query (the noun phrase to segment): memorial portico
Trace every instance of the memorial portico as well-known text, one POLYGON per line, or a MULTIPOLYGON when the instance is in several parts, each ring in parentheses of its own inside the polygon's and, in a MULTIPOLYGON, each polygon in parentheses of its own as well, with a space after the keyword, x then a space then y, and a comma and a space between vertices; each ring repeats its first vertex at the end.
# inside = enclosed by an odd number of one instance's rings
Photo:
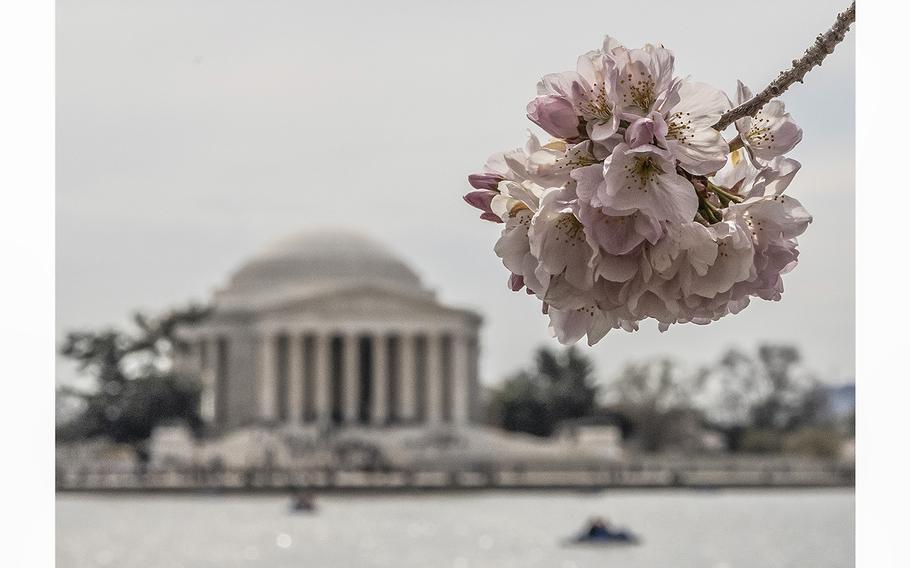
POLYGON ((203 384, 202 416, 217 427, 230 428, 250 424, 379 427, 402 425, 464 425, 473 420, 478 396, 477 372, 479 316, 472 312, 442 305, 405 264, 376 242, 353 233, 308 233, 282 241, 244 265, 215 296, 213 315, 202 324, 183 331, 190 349, 181 355, 180 365, 195 370, 203 384))

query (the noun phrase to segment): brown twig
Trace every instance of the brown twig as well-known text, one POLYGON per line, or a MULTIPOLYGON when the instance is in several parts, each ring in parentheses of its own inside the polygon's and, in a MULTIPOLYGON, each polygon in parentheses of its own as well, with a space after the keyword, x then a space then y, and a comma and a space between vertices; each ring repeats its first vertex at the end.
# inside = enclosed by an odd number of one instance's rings
POLYGON ((855 20, 855 1, 848 9, 838 15, 834 24, 831 29, 817 37, 814 44, 808 49, 803 57, 792 62, 792 67, 786 71, 782 71, 776 79, 762 91, 747 101, 723 114, 718 122, 713 127, 718 130, 722 130, 738 119, 747 116, 753 116, 774 98, 784 93, 793 83, 798 82, 802 83, 805 75, 815 66, 820 66, 825 57, 834 51, 835 46, 843 40, 851 25, 855 20))

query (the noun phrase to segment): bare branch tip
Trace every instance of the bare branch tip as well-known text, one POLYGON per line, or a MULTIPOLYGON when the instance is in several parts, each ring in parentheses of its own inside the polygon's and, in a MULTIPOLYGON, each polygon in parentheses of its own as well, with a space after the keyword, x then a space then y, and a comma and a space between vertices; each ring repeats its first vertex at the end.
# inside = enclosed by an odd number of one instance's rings
POLYGON ((747 116, 753 116, 758 112, 772 99, 782 94, 795 82, 802 83, 807 72, 816 66, 820 66, 827 55, 833 53, 836 45, 843 41, 850 27, 855 22, 855 2, 852 2, 848 9, 838 14, 834 24, 828 31, 817 36, 812 46, 805 51, 805 55, 799 59, 794 59, 789 70, 781 71, 776 79, 764 89, 749 100, 723 114, 720 119, 713 127, 718 130, 722 130, 740 118, 747 116))

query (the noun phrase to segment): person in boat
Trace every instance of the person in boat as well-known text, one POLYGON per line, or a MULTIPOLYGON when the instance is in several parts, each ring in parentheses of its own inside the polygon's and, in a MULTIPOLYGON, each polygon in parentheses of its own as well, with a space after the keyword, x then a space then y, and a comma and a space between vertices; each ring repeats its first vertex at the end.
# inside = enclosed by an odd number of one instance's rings
POLYGON ((616 529, 608 521, 601 517, 594 517, 588 523, 587 528, 572 540, 577 543, 623 543, 634 544, 638 543, 638 538, 633 534, 621 529, 616 529))
POLYGON ((614 535, 610 530, 607 521, 600 517, 596 517, 589 522, 589 528, 587 534, 587 538, 608 538, 614 535))
POLYGON ((292 503, 293 509, 297 511, 312 511, 316 509, 315 499, 312 493, 306 492, 299 492, 295 494, 292 503))

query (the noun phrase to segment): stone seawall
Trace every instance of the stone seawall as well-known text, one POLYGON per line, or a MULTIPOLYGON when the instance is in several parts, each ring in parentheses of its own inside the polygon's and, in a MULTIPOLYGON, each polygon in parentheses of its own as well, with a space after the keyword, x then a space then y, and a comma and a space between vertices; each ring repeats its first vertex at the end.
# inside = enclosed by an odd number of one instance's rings
POLYGON ((406 469, 360 470, 330 469, 283 469, 271 468, 216 470, 198 468, 176 469, 152 469, 144 472, 87 468, 57 468, 57 491, 214 491, 363 490, 537 489, 552 488, 576 489, 689 487, 698 488, 745 487, 846 487, 854 484, 854 467, 840 463, 811 461, 803 463, 774 462, 764 463, 753 460, 726 460, 713 463, 673 463, 637 462, 579 467, 561 467, 557 464, 505 464, 456 468, 425 467, 406 469))

